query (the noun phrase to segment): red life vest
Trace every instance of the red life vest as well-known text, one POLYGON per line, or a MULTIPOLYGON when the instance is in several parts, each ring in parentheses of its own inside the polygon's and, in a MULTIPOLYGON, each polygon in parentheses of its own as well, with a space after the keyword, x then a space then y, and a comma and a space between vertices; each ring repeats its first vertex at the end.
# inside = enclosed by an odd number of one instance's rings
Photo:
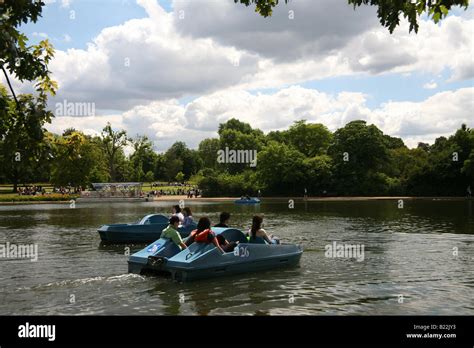
POLYGON ((213 233, 211 229, 209 229, 204 230, 204 231, 196 233, 194 237, 194 241, 200 243, 212 243, 215 237, 214 231, 213 233))

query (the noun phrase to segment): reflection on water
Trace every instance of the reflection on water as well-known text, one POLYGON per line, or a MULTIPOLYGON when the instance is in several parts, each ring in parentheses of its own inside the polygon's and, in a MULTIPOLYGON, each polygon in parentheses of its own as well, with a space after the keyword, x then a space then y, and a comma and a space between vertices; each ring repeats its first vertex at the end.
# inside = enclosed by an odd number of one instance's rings
POLYGON ((127 247, 132 252, 142 249, 144 245, 102 245, 96 229, 102 224, 132 222, 149 213, 167 213, 172 202, 96 205, 76 205, 75 210, 66 205, 0 206, 0 243, 39 244, 39 262, 24 260, 0 260, 0 314, 75 314, 205 315, 228 314, 251 315, 306 314, 402 314, 474 314, 474 224, 472 201, 405 201, 404 209, 398 209, 396 200, 356 202, 295 202, 295 209, 289 209, 288 202, 270 202, 255 206, 238 206, 228 203, 189 203, 196 217, 207 215, 216 223, 221 210, 231 211, 233 225, 248 230, 253 213, 265 215, 265 228, 286 242, 302 244, 305 248, 300 267, 179 284, 167 278, 146 277, 127 273, 127 247), (366 249, 363 262, 352 259, 325 257, 324 246, 333 243, 363 244, 366 249))

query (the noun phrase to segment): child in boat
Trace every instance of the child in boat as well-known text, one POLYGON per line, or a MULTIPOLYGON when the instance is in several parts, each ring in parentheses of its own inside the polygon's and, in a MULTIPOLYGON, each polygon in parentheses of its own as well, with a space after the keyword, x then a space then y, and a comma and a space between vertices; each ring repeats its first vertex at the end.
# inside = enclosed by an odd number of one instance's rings
POLYGON ((222 212, 219 218, 220 222, 213 227, 217 227, 228 228, 228 224, 230 219, 230 213, 226 212, 222 212))
POLYGON ((186 227, 194 223, 191 210, 189 207, 184 207, 186 208, 183 208, 184 219, 183 223, 183 227, 186 227))
POLYGON ((183 250, 187 248, 187 246, 183 241, 178 231, 177 231, 180 222, 178 217, 176 216, 172 216, 169 220, 169 224, 162 232, 160 238, 170 239, 183 250))
POLYGON ((177 216, 179 219, 180 224, 183 224, 184 220, 184 216, 181 211, 181 207, 178 205, 174 205, 172 208, 172 216, 177 216))
POLYGON ((252 226, 248 233, 249 235, 249 243, 259 243, 259 240, 263 240, 267 242, 269 244, 278 244, 278 240, 272 241, 273 235, 269 236, 266 232, 262 227, 263 223, 263 219, 261 216, 255 215, 253 218, 252 222, 252 226))
POLYGON ((199 243, 207 243, 205 244, 213 243, 216 247, 221 253, 230 252, 234 249, 237 244, 236 242, 228 242, 224 237, 220 236, 216 236, 214 232, 211 229, 211 223, 208 217, 203 217, 198 220, 197 229, 191 232, 190 236, 187 240, 186 243, 188 246, 194 242, 199 243))

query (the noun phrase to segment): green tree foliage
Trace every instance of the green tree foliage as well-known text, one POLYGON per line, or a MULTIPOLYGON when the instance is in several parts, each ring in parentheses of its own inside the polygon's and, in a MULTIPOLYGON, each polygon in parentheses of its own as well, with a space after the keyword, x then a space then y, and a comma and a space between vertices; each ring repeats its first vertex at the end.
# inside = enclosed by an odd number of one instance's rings
POLYGON ((123 130, 119 131, 114 131, 110 123, 107 123, 103 130, 101 134, 101 144, 107 163, 109 170, 110 181, 115 181, 119 179, 123 179, 125 175, 126 167, 124 151, 124 147, 128 144, 129 140, 127 137, 126 131, 123 130))
POLYGON ((45 152, 44 132, 43 125, 51 121, 52 113, 47 110, 47 96, 56 94, 57 83, 51 80, 48 65, 54 54, 54 50, 48 41, 44 40, 36 45, 28 46, 28 38, 18 30, 19 25, 30 22, 36 22, 41 15, 43 2, 37 1, 4 0, 0 2, 0 71, 6 78, 9 91, 7 92, 6 86, 0 85, 0 162, 4 164, 0 172, 0 177, 5 177, 13 183, 13 190, 16 191, 18 183, 30 180, 32 173, 36 173, 45 163, 43 156, 45 152), (17 96, 10 83, 10 76, 14 76, 21 81, 33 81, 36 89, 36 95, 29 94, 17 96))
POLYGON ((285 144, 274 142, 270 142, 258 155, 258 177, 263 186, 269 191, 281 194, 300 191, 301 184, 304 184, 307 178, 303 170, 305 157, 302 153, 292 148, 285 144))
POLYGON ((297 121, 287 130, 283 131, 271 132, 268 136, 268 140, 274 140, 285 143, 293 147, 309 158, 318 155, 325 154, 332 140, 332 133, 327 128, 327 127, 321 124, 307 124, 305 120, 297 121))
POLYGON ((189 149, 184 142, 175 142, 166 152, 164 156, 165 175, 168 181, 174 181, 176 176, 179 172, 183 172, 186 180, 190 178, 192 175, 197 173, 202 167, 202 163, 203 163, 198 151, 189 149))
POLYGON ((180 172, 178 172, 175 178, 177 182, 183 182, 183 181, 185 177, 184 173, 180 172))
POLYGON ((236 174, 231 174, 226 172, 222 172, 212 169, 204 169, 199 177, 197 184, 207 197, 212 197, 225 195, 230 196, 240 196, 245 194, 252 195, 256 195, 261 184, 258 182, 256 172, 252 170, 244 170, 243 172, 236 174))
POLYGON ((131 172, 130 175, 130 180, 139 182, 144 181, 153 181, 154 177, 153 172, 155 168, 158 155, 153 151, 153 144, 148 137, 144 136, 137 136, 132 142, 134 150, 129 159, 131 172), (149 176, 150 171, 153 175, 149 176))
POLYGON ((427 15, 436 23, 447 16, 454 6, 460 6, 467 9, 470 0, 423 0, 407 1, 367 0, 348 0, 350 4, 353 4, 355 8, 362 5, 378 6, 377 15, 380 20, 381 25, 389 29, 390 33, 393 33, 394 29, 400 24, 400 16, 402 15, 407 19, 410 24, 410 32, 413 31, 418 32, 419 25, 418 22, 420 16, 427 15))
MULTIPOLYGON (((220 124, 218 129, 220 150, 224 150, 227 148, 230 150, 234 150, 260 151, 265 142, 265 137, 262 131, 258 129, 254 129, 247 123, 242 122, 234 118, 233 118, 222 124, 220 124)), ((237 173, 249 168, 250 164, 248 163, 224 163, 217 166, 233 174, 237 173)))
POLYGON ((16 191, 18 184, 28 182, 31 178, 31 174, 35 172, 39 164, 43 163, 44 159, 44 152, 48 144, 44 141, 44 130, 43 126, 45 122, 50 120, 52 116, 51 112, 46 110, 46 105, 36 97, 31 94, 18 96, 18 103, 12 98, 8 96, 5 88, 0 86, 1 103, 6 107, 2 108, 0 124, 0 162, 3 164, 1 170, 9 181, 13 183, 13 190, 16 191))
POLYGON ((217 154, 220 147, 220 140, 216 138, 208 138, 201 141, 198 148, 198 152, 203 164, 204 168, 211 168, 215 169, 217 166, 217 154))
MULTIPOLYGON (((409 0, 348 0, 348 3, 354 6, 354 8, 364 5, 377 6, 377 15, 380 21, 381 25, 389 29, 390 33, 393 33, 394 29, 399 25, 401 16, 405 17, 408 21, 410 25, 410 31, 418 32, 419 25, 418 23, 420 16, 427 15, 436 23, 447 16, 454 6, 459 6, 467 9, 470 0, 417 0, 413 1, 409 0)), ((234 0, 235 4, 239 2, 248 6, 255 3, 255 11, 264 17, 272 16, 273 8, 279 4, 279 0, 234 0)), ((289 0, 285 0, 285 3, 289 3, 289 0)))
POLYGON ((54 145, 54 161, 52 161, 51 182, 57 186, 65 186, 70 185, 75 187, 82 186, 84 187, 94 181, 107 181, 108 177, 107 169, 102 160, 103 158, 99 144, 93 141, 91 137, 85 135, 81 132, 68 130, 63 133, 63 136, 56 136, 53 141, 54 145))

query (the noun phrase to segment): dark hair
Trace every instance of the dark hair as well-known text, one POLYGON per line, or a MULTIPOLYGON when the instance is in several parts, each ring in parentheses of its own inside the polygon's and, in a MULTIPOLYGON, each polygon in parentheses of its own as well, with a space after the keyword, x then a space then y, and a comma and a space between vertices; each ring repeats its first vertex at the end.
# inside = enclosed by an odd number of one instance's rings
POLYGON ((226 212, 222 212, 220 215, 220 219, 219 217, 220 223, 224 223, 225 221, 230 219, 230 213, 226 212))
POLYGON ((256 236, 257 231, 260 230, 263 219, 261 216, 255 215, 252 220, 251 235, 252 238, 255 238, 256 236))
POLYGON ((183 207, 183 211, 186 215, 187 216, 192 216, 192 213, 190 208, 189 207, 185 207, 184 209, 183 207))
POLYGON ((180 213, 181 211, 181 209, 179 205, 174 205, 173 208, 175 209, 176 213, 180 213))
POLYGON ((177 216, 171 216, 169 220, 169 223, 172 225, 177 222, 179 222, 179 217, 177 216))
POLYGON ((200 232, 204 231, 205 230, 210 228, 211 224, 210 219, 207 217, 201 217, 198 222, 197 227, 197 231, 200 232))

